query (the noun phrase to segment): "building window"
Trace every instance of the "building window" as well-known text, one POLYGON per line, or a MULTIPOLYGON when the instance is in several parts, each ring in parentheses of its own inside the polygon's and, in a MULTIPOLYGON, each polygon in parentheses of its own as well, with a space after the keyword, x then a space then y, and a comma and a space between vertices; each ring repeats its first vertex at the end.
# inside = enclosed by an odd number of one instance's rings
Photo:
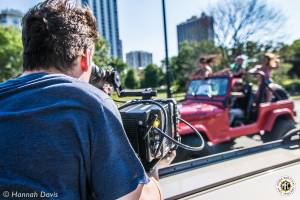
POLYGON ((13 18, 13 22, 15 25, 19 25, 19 18, 15 17, 13 18))
POLYGON ((89 5, 89 4, 88 0, 82 0, 82 4, 85 5, 89 5))
POLYGON ((93 1, 93 6, 94 14, 97 20, 98 20, 98 14, 97 9, 96 0, 93 1))
POLYGON ((1 23, 5 24, 6 22, 7 24, 7 20, 4 16, 2 19, 1 17, 1 23))
POLYGON ((105 23, 104 9, 104 5, 103 0, 100 0, 101 13, 100 11, 101 16, 102 20, 101 18, 102 22, 102 29, 103 33, 102 33, 105 38, 106 38, 106 29, 105 25, 104 21, 105 23))

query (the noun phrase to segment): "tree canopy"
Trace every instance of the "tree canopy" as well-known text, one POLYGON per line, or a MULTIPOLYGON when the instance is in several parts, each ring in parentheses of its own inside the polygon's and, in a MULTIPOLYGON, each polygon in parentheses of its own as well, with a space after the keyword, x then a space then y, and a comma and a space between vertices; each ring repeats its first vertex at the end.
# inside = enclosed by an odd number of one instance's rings
POLYGON ((125 86, 125 87, 131 89, 135 89, 139 87, 139 79, 137 75, 136 70, 134 68, 130 68, 132 69, 129 69, 126 75, 125 82, 124 80, 125 86))
POLYGON ((204 55, 211 54, 219 54, 221 53, 221 49, 215 46, 213 42, 207 41, 203 41, 199 42, 185 42, 181 43, 180 52, 179 50, 178 56, 171 57, 170 64, 172 68, 172 80, 176 90, 184 90, 187 83, 190 77, 191 73, 193 73, 196 69, 196 62, 199 57, 204 55))
POLYGON ((162 76, 163 76, 161 68, 154 64, 151 64, 147 66, 144 71, 144 79, 142 81, 142 87, 149 88, 147 87, 155 88, 159 86, 161 82, 162 76))
POLYGON ((224 47, 233 47, 239 44, 257 40, 259 38, 260 41, 267 40, 273 40, 281 36, 282 32, 280 31, 285 23, 285 17, 279 9, 275 8, 265 0, 224 0, 220 1, 213 6, 209 8, 209 14, 213 16, 214 20, 214 30, 216 38, 218 44, 224 47))
POLYGON ((108 53, 109 46, 106 40, 102 38, 100 39, 99 39, 95 45, 95 50, 93 60, 94 61, 96 65, 101 66, 105 66, 109 65, 110 61, 110 59, 108 53))
POLYGON ((22 60, 22 45, 21 34, 20 30, 12 27, 2 26, 0 24, 0 81, 3 81, 13 77, 17 75, 21 72, 22 60))

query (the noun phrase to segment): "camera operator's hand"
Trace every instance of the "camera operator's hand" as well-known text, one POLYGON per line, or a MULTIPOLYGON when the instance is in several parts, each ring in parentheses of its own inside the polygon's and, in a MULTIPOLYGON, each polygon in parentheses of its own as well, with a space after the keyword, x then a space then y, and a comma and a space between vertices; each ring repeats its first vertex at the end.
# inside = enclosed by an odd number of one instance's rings
POLYGON ((150 178, 150 182, 148 184, 144 185, 140 198, 140 200, 154 200, 163 199, 162 193, 160 188, 159 185, 159 179, 158 170, 161 168, 169 166, 176 156, 176 152, 175 150, 170 152, 161 160, 159 162, 155 168, 154 170, 149 173, 148 174, 150 178))
POLYGON ((154 169, 148 174, 150 177, 154 177, 158 182, 159 180, 159 172, 158 174, 159 169, 166 167, 168 167, 172 162, 175 159, 176 155, 176 150, 172 150, 174 151, 170 151, 163 159, 161 159, 154 169))
POLYGON ((111 96, 112 92, 113 92, 113 88, 110 84, 106 83, 103 85, 103 91, 110 96, 111 96))
POLYGON ((158 166, 159 170, 161 168, 168 167, 172 162, 175 158, 176 156, 176 150, 172 150, 174 151, 171 151, 159 162, 158 166))

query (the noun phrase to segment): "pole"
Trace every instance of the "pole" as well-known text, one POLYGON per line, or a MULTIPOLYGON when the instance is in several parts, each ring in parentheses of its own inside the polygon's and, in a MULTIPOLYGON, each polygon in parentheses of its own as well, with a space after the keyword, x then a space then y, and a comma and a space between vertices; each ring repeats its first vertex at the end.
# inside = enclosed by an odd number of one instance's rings
POLYGON ((168 44, 167 31, 166 18, 165 1, 166 0, 162 0, 163 18, 164 37, 165 43, 165 58, 166 72, 167 90, 167 97, 170 98, 172 97, 171 90, 171 70, 169 65, 168 50, 168 44))

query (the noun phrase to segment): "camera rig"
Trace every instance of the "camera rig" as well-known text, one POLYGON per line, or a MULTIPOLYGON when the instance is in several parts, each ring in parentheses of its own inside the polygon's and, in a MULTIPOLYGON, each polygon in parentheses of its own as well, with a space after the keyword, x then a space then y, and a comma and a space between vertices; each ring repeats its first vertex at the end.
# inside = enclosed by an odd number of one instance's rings
POLYGON ((150 95, 155 95, 156 91, 149 89, 144 90, 126 91, 121 92, 122 95, 127 96, 131 96, 131 95, 144 97, 140 100, 134 100, 124 104, 119 108, 122 118, 125 130, 131 144, 141 160, 146 170, 150 170, 161 159, 170 151, 176 149, 176 145, 159 132, 159 130, 167 135, 168 137, 173 138, 178 141, 180 138, 177 129, 178 112, 176 103, 173 99, 159 100, 152 100, 150 95))
POLYGON ((142 97, 142 99, 136 99, 125 103, 119 107, 125 131, 131 144, 141 161, 146 171, 151 171, 161 159, 163 159, 170 151, 175 150, 179 147, 192 151, 200 151, 204 148, 205 144, 203 137, 194 127, 184 120, 180 118, 177 106, 177 102, 173 99, 151 99, 157 95, 157 91, 150 88, 146 89, 130 90, 124 90, 121 88, 120 79, 117 71, 113 70, 108 71, 93 64, 92 67, 92 73, 90 83, 100 89, 103 89, 104 84, 107 83, 112 85, 117 93, 121 97, 126 97, 130 96, 135 97, 142 97), (181 143, 179 134, 177 128, 179 121, 185 123, 194 130, 202 142, 200 147, 192 147, 181 143))

